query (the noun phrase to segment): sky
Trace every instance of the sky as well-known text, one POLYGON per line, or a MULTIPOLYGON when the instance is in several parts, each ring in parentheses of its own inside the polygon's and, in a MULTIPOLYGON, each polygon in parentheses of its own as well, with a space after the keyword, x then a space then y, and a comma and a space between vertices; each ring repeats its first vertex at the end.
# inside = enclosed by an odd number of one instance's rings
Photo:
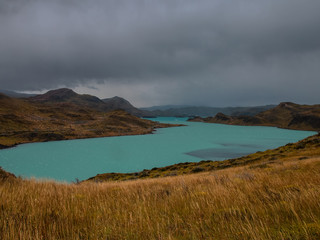
POLYGON ((284 101, 308 104, 319 104, 320 76, 320 0, 139 0, 0 0, 0 89, 33 92, 44 92, 50 89, 68 87, 80 93, 88 93, 103 98, 118 96, 124 97, 137 107, 144 107, 156 105, 178 104, 214 106, 246 106, 274 104, 284 101))

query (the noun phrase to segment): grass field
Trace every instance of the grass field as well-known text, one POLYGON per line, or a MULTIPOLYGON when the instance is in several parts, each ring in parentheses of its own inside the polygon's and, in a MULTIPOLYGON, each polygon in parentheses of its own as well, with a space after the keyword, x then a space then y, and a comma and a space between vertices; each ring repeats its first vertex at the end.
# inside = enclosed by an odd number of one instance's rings
POLYGON ((86 182, 79 184, 64 184, 52 182, 9 178, 0 183, 0 239, 69 239, 205 239, 320 239, 320 157, 312 157, 307 159, 296 160, 271 163, 267 166, 243 166, 189 175, 152 179, 117 182, 108 182, 100 183, 86 182))

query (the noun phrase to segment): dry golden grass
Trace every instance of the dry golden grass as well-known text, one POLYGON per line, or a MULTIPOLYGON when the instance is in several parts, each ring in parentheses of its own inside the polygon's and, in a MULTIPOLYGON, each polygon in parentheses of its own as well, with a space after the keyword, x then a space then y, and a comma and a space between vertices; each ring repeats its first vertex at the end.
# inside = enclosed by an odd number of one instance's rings
POLYGON ((156 179, 141 180, 122 182, 67 184, 29 180, 9 180, 0 182, 0 239, 44 239, 48 240, 53 239, 170 239, 310 239, 320 239, 320 158, 287 161, 279 163, 273 163, 264 168, 248 166, 236 167, 212 172, 156 179))

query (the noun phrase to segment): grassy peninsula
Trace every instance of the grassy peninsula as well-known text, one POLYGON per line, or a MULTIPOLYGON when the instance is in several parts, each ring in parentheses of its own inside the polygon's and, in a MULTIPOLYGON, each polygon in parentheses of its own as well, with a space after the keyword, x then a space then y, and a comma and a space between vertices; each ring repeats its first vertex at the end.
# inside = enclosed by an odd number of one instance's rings
POLYGON ((12 98, 0 93, 0 149, 17 145, 23 143, 86 138, 114 136, 147 134, 152 133, 156 128, 169 127, 178 125, 163 124, 139 118, 128 113, 123 110, 116 110, 107 108, 103 111, 96 106, 104 107, 108 106, 97 98, 92 96, 84 96, 71 92, 65 92, 61 97, 61 91, 56 91, 54 95, 49 96, 55 100, 40 102, 33 99, 42 99, 44 98, 22 99, 12 98), (92 106, 87 104, 92 104, 92 98, 99 102, 92 106), (56 101, 57 98, 62 101, 56 101))

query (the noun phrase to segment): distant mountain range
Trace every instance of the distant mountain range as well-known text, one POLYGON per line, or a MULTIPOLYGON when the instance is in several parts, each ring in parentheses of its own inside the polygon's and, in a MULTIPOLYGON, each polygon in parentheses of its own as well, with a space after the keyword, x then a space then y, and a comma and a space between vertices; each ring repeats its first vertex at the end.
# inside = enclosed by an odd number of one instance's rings
POLYGON ((264 111, 253 116, 229 116, 222 113, 218 113, 213 117, 209 117, 205 118, 197 117, 190 119, 190 121, 196 121, 212 123, 216 123, 236 125, 261 126, 273 126, 283 128, 302 130, 307 130, 320 131, 320 105, 301 105, 289 102, 284 102, 271 109, 264 111))
POLYGON ((181 108, 192 107, 191 105, 161 105, 157 106, 153 106, 151 107, 139 108, 142 110, 153 111, 158 110, 162 110, 177 109, 181 108))
POLYGON ((0 89, 0 93, 2 93, 10 97, 17 98, 26 98, 35 96, 38 94, 30 94, 15 92, 16 91, 4 90, 0 89))
POLYGON ((214 107, 194 106, 182 105, 172 105, 156 106, 148 108, 142 108, 140 109, 133 106, 130 102, 123 98, 116 96, 111 98, 99 99, 98 97, 87 94, 79 94, 68 88, 60 88, 62 89, 51 90, 46 93, 37 95, 31 94, 23 94, 12 91, 0 90, 5 95, 17 98, 25 98, 29 101, 47 104, 70 104, 88 108, 104 112, 121 109, 133 115, 141 117, 181 117, 200 116, 205 117, 214 115, 219 112, 233 116, 244 115, 253 116, 258 113, 274 107, 276 105, 272 105, 249 107, 226 107, 222 108, 214 107))
POLYGON ((255 106, 251 107, 216 107, 194 106, 184 106, 167 105, 163 106, 156 106, 148 108, 141 108, 145 111, 148 111, 150 116, 173 117, 183 117, 198 116, 205 117, 214 115, 220 112, 230 115, 234 116, 243 115, 252 116, 258 113, 272 108, 276 106, 276 105, 255 106))

